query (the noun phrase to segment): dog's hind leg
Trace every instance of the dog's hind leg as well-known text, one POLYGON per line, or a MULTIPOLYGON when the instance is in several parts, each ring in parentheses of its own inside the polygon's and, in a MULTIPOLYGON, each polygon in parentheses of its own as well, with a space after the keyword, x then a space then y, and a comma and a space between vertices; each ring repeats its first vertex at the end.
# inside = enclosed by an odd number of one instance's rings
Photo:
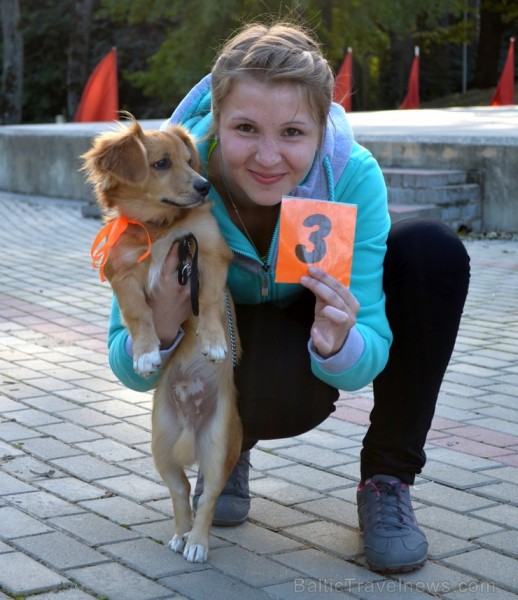
POLYGON ((170 548, 177 552, 182 552, 185 544, 185 535, 191 530, 192 522, 192 513, 189 499, 191 486, 182 466, 190 461, 181 459, 190 458, 186 456, 175 457, 174 451, 182 449, 188 453, 192 442, 189 443, 189 436, 185 434, 185 430, 178 430, 175 426, 175 416, 169 408, 167 402, 164 385, 162 380, 155 393, 152 420, 152 451, 155 465, 169 491, 172 500, 175 525, 174 535, 169 544, 170 548))
POLYGON ((190 488, 190 484, 183 470, 180 466, 176 467, 160 473, 169 490, 172 501, 175 525, 173 536, 169 543, 169 548, 181 554, 184 550, 187 535, 190 531, 192 526, 192 513, 189 500, 190 488))
POLYGON ((209 543, 209 534, 215 510, 216 502, 239 457, 241 446, 241 432, 240 425, 230 429, 224 426, 219 433, 219 438, 210 445, 210 450, 205 452, 200 461, 200 469, 202 473, 204 482, 202 495, 200 496, 192 530, 187 537, 187 544, 184 551, 184 557, 191 562, 205 562, 207 559, 209 543))
POLYGON ((199 500, 192 530, 187 536, 187 542, 183 554, 186 559, 190 562, 202 563, 206 561, 208 556, 209 542, 209 534, 215 509, 217 499, 223 488, 228 475, 226 471, 222 472, 220 465, 214 465, 203 471, 204 485, 203 492, 199 500))

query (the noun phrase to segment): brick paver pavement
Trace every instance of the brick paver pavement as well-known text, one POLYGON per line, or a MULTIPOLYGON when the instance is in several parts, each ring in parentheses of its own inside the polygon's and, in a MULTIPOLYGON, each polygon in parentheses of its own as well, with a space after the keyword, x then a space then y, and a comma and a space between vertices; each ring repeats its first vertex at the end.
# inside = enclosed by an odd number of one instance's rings
POLYGON ((153 467, 150 451, 150 395, 128 391, 116 381, 107 364, 105 334, 112 293, 89 265, 89 246, 101 223, 80 217, 79 204, 0 194, 1 251, 0 262, 0 599, 34 597, 40 600, 78 600, 97 598, 146 600, 168 598, 237 600, 315 598, 392 598, 506 599, 518 596, 518 407, 515 389, 518 382, 518 241, 466 241, 472 260, 471 288, 457 345, 445 379, 427 449, 429 461, 412 492, 419 520, 429 537, 431 559, 420 572, 385 578, 365 568, 355 506, 359 452, 372 402, 371 388, 342 396, 337 411, 318 428, 297 438, 260 443, 252 454, 252 508, 250 522, 238 528, 214 528, 209 563, 193 566, 165 546, 171 534, 171 509, 166 490, 153 467))

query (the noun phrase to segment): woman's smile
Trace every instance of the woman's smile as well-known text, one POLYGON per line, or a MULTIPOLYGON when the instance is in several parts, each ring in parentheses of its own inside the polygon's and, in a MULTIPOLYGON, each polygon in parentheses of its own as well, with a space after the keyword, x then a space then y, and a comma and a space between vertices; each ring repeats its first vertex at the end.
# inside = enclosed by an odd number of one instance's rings
POLYGON ((260 173, 256 171, 250 170, 251 176, 260 184, 269 185, 273 185, 281 181, 284 175, 282 173, 277 175, 273 174, 260 173))

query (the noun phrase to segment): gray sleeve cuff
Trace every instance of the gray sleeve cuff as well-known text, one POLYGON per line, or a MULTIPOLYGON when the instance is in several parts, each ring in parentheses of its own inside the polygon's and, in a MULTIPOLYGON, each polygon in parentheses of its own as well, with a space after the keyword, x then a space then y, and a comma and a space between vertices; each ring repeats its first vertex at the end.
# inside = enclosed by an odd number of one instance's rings
POLYGON ((311 339, 308 341, 308 347, 311 357, 321 365, 322 369, 331 374, 338 374, 351 368, 360 358, 364 350, 365 344, 364 339, 354 326, 350 331, 344 344, 339 352, 325 359, 319 355, 311 339))
MULTIPOLYGON (((170 347, 166 349, 160 351, 160 355, 162 360, 162 364, 164 364, 164 361, 170 357, 173 353, 183 338, 185 334, 182 328, 180 328, 177 336, 170 347)), ((125 348, 128 356, 133 357, 133 340, 131 335, 128 335, 126 339, 125 348)))

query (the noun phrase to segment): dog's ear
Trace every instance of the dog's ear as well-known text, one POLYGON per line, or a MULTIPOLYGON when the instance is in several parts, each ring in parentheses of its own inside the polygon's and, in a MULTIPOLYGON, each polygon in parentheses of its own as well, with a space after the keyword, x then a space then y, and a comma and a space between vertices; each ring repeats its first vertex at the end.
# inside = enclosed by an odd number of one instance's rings
POLYGON ((146 149, 142 141, 144 134, 139 124, 134 120, 125 132, 112 132, 101 134, 94 143, 93 148, 82 156, 85 163, 84 168, 89 174, 91 179, 96 179, 98 174, 102 177, 111 176, 123 181, 135 184, 141 184, 145 182, 149 173, 149 168, 146 149))
POLYGON ((201 164, 198 152, 195 145, 193 137, 190 135, 186 129, 178 125, 174 125, 169 128, 171 132, 175 133, 189 149, 192 159, 192 168, 199 173, 201 169, 201 164))

